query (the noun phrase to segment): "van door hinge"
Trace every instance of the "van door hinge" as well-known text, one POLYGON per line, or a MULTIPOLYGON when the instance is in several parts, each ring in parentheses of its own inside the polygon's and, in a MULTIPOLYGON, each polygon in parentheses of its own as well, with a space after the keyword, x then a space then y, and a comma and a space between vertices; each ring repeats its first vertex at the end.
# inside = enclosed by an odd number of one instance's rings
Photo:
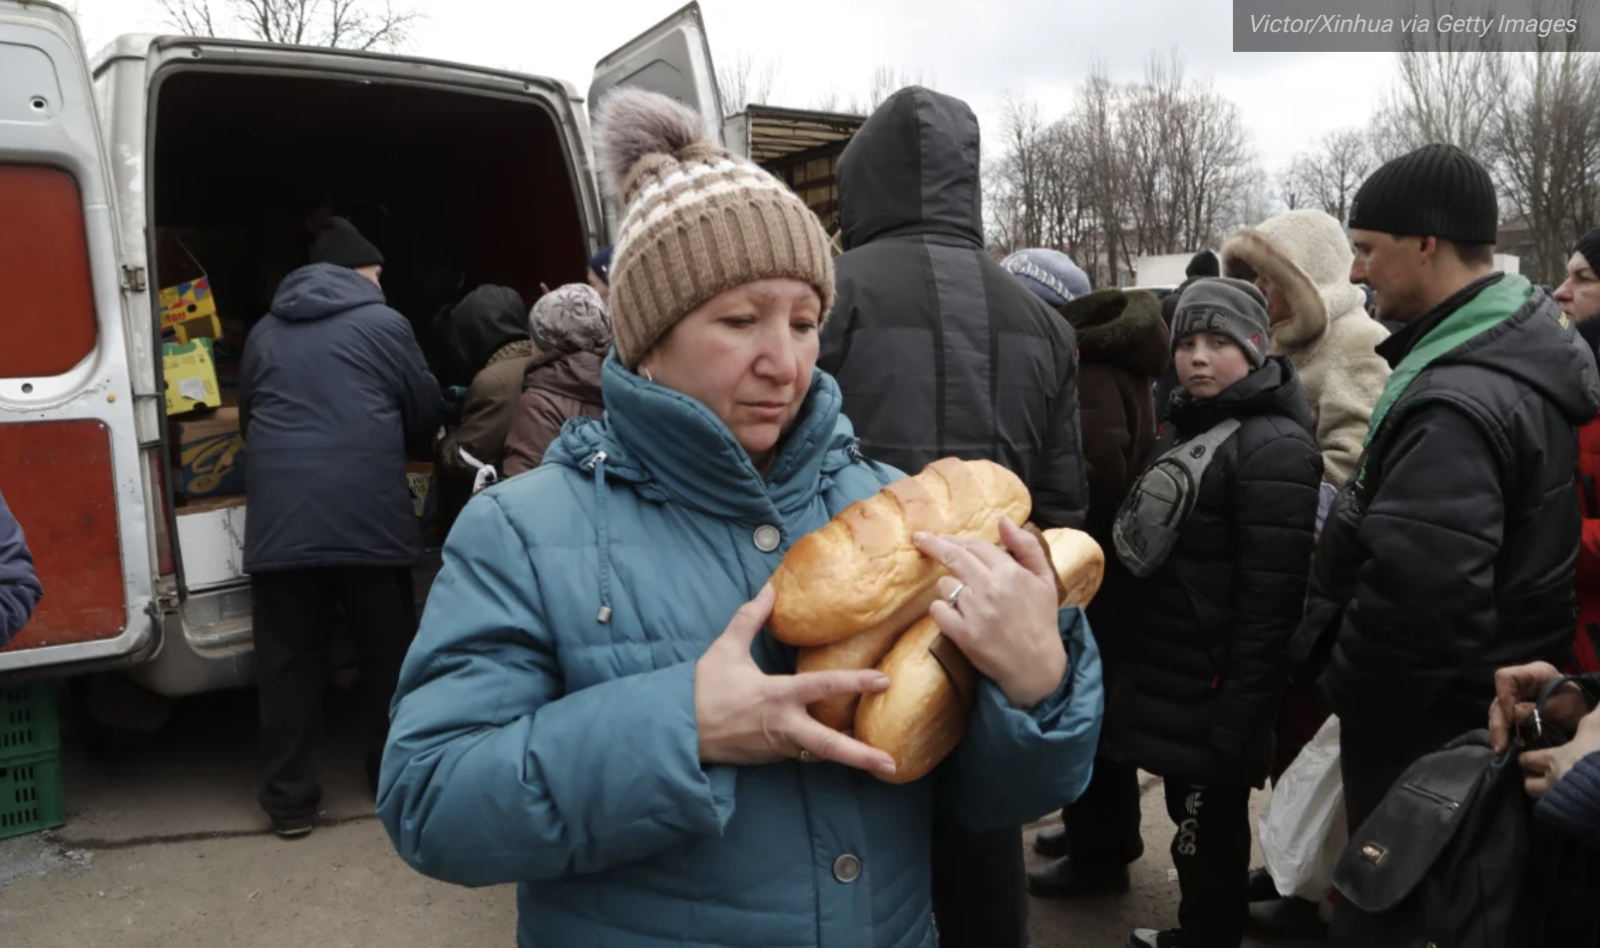
POLYGON ((144 292, 147 286, 146 277, 146 269, 142 266, 122 265, 122 289, 129 292, 144 292))

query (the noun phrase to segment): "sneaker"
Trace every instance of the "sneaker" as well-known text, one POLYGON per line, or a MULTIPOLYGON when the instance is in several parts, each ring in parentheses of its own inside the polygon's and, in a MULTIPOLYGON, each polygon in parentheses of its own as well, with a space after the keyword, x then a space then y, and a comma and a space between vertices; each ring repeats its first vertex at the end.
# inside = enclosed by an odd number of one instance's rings
POLYGON ((1033 841, 1033 850, 1038 854, 1045 857, 1056 858, 1063 857, 1066 853, 1067 844, 1066 837, 1066 830, 1064 826, 1058 826, 1040 830, 1033 841))
POLYGON ((281 838, 287 839, 307 836, 313 829, 314 819, 311 815, 293 818, 286 818, 272 817, 273 831, 281 838))
POLYGON ((1245 927, 1246 933, 1253 937, 1289 946, 1322 946, 1329 938, 1329 926, 1321 919, 1318 903, 1292 897, 1271 901, 1257 901, 1249 906, 1245 927))
POLYGON ((1249 873, 1247 888, 1247 900, 1252 903, 1261 901, 1276 900, 1281 897, 1270 873, 1264 866, 1252 869, 1249 873))
POLYGON ((1177 947, 1180 931, 1176 929, 1159 931, 1141 928, 1133 931, 1129 938, 1129 947, 1177 947))

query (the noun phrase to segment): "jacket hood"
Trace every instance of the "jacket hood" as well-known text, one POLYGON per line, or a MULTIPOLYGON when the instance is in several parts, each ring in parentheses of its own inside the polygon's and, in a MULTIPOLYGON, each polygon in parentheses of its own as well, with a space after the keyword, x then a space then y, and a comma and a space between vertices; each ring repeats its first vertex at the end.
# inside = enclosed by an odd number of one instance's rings
POLYGON ((1160 299, 1148 291, 1125 291, 1114 288, 1106 288, 1075 298, 1058 309, 1077 333, 1080 361, 1115 365, 1139 376, 1153 379, 1162 376, 1171 361, 1169 331, 1162 317, 1160 299))
POLYGON ((272 305, 272 313, 282 319, 292 321, 315 321, 363 306, 385 303, 386 298, 381 288, 366 277, 351 269, 331 264, 313 264, 299 268, 288 275, 278 287, 272 305))
POLYGON ((474 373, 482 369, 502 346, 512 342, 529 339, 528 312, 519 293, 510 287, 484 285, 476 288, 451 310, 444 324, 446 335, 457 356, 474 373))
POLYGON ((846 251, 882 237, 903 234, 942 234, 982 247, 979 128, 976 116, 963 101, 914 85, 898 92, 885 101, 856 133, 840 157, 838 169, 842 242, 846 251))
POLYGON ((1224 243, 1222 251, 1223 272, 1232 274, 1241 262, 1282 289, 1293 315, 1270 330, 1271 353, 1281 355, 1313 343, 1325 333, 1331 321, 1353 315, 1365 317, 1363 290, 1348 281, 1353 257, 1348 238, 1337 220, 1319 209, 1300 209, 1273 217, 1257 227, 1241 229, 1224 243))
MULTIPOLYGON (((1538 287, 1531 287, 1531 295, 1510 318, 1438 357, 1432 365, 1458 364, 1479 366, 1512 376, 1549 399, 1575 427, 1593 420, 1600 411, 1600 375, 1596 371, 1595 354, 1551 296, 1538 287)), ((1502 279, 1526 283, 1525 279, 1513 276, 1502 279)))
POLYGON ((832 376, 815 370, 811 388, 769 471, 764 477, 724 423, 699 401, 640 376, 621 365, 613 348, 606 356, 601 370, 605 416, 570 420, 545 455, 545 462, 564 465, 590 475, 602 461, 604 479, 631 483, 645 498, 682 504, 718 518, 754 525, 782 522, 783 514, 801 509, 825 486, 822 481, 858 456, 858 442, 848 420, 841 413, 842 396, 832 376))
POLYGON ((1315 432, 1315 420, 1301 383, 1290 360, 1283 356, 1269 356, 1260 367, 1215 397, 1196 399, 1181 388, 1174 392, 1169 420, 1187 437, 1206 430, 1226 418, 1266 415, 1281 415, 1291 419, 1310 432, 1315 432))
POLYGON ((607 349, 600 350, 542 354, 530 361, 524 377, 523 389, 546 391, 590 405, 603 406, 602 381, 602 368, 607 349))

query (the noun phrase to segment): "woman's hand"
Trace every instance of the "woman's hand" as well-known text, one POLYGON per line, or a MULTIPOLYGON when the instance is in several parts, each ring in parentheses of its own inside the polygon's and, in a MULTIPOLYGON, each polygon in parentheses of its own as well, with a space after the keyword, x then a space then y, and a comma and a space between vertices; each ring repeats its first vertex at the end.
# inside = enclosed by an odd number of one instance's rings
MULTIPOLYGON (((1537 662, 1519 666, 1503 668, 1495 673, 1496 698, 1489 712, 1489 726, 1492 748, 1498 755, 1510 747, 1513 730, 1531 718, 1538 695, 1547 684, 1560 678, 1563 674, 1548 662, 1537 662)), ((1586 698, 1576 683, 1569 683, 1550 697, 1545 708, 1545 717, 1571 732, 1588 709, 1586 698)))
POLYGON ((1584 716, 1579 722, 1573 740, 1561 746, 1525 752, 1518 759, 1524 773, 1526 793, 1533 797, 1540 797, 1547 792, 1581 759, 1600 750, 1600 708, 1584 716))
POLYGON ((952 575, 939 580, 940 600, 934 603, 930 612, 940 630, 961 649, 977 670, 993 681, 1014 707, 1028 711, 1057 689, 1067 672, 1067 655, 1058 630, 1058 581, 1039 541, 1006 518, 1001 518, 1000 535, 1006 550, 980 540, 918 533, 913 540, 921 552, 942 562, 952 575), (954 607, 949 598, 959 590, 954 607))
POLYGON ((829 760, 886 776, 895 774, 893 757, 819 723, 806 712, 808 704, 839 695, 881 692, 889 686, 889 678, 877 670, 815 672, 783 676, 766 675, 756 664, 750 652, 756 637, 772 611, 776 588, 767 583, 755 599, 744 604, 696 665, 694 701, 702 762, 735 765, 768 764, 786 759, 829 760))

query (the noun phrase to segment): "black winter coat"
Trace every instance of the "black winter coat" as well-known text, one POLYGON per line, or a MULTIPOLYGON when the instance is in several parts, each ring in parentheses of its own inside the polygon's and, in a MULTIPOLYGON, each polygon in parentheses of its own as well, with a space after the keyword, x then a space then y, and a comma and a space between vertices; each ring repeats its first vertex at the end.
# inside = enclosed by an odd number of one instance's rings
POLYGON ((1116 599, 1114 662, 1120 672, 1108 684, 1103 751, 1115 759, 1160 775, 1204 785, 1240 786, 1261 784, 1270 771, 1277 706, 1287 675, 1287 645, 1302 615, 1311 557, 1322 460, 1311 434, 1311 410, 1289 360, 1273 356, 1260 368, 1215 398, 1195 400, 1183 392, 1174 399, 1172 415, 1152 452, 1152 460, 1180 439, 1194 438, 1227 417, 1240 418, 1241 426, 1218 450, 1202 479, 1196 504, 1166 562, 1151 577, 1131 582, 1116 599))
MULTIPOLYGON (((1496 668, 1543 659, 1560 666, 1570 653, 1575 613, 1574 579, 1581 525, 1574 475, 1577 463, 1577 427, 1595 417, 1600 401, 1593 355, 1575 334, 1550 296, 1538 289, 1510 318, 1440 356, 1417 376, 1394 404, 1358 463, 1356 475, 1340 491, 1320 539, 1308 609, 1295 646, 1313 673, 1327 660, 1320 684, 1349 737, 1389 743, 1396 733, 1448 737, 1483 725, 1496 668)), ((1473 284, 1380 345, 1379 353, 1396 366, 1428 333, 1500 275, 1473 284)))
POLYGON ((248 573, 330 566, 412 567, 423 555, 421 524, 415 515, 405 473, 408 439, 415 456, 426 459, 439 424, 440 392, 406 318, 386 306, 381 288, 352 269, 319 263, 295 270, 279 287, 270 313, 251 330, 241 365, 240 418, 248 449, 245 569, 248 573))
POLYGON ((958 100, 916 86, 892 95, 854 136, 838 163, 844 252, 836 261, 837 298, 823 331, 818 366, 836 378, 843 394, 843 407, 869 456, 913 475, 942 456, 992 460, 1015 472, 1032 492, 1038 527, 1083 527, 1087 502, 1079 431, 1075 335, 1063 319, 988 256, 982 238, 978 124, 973 112, 958 100))

